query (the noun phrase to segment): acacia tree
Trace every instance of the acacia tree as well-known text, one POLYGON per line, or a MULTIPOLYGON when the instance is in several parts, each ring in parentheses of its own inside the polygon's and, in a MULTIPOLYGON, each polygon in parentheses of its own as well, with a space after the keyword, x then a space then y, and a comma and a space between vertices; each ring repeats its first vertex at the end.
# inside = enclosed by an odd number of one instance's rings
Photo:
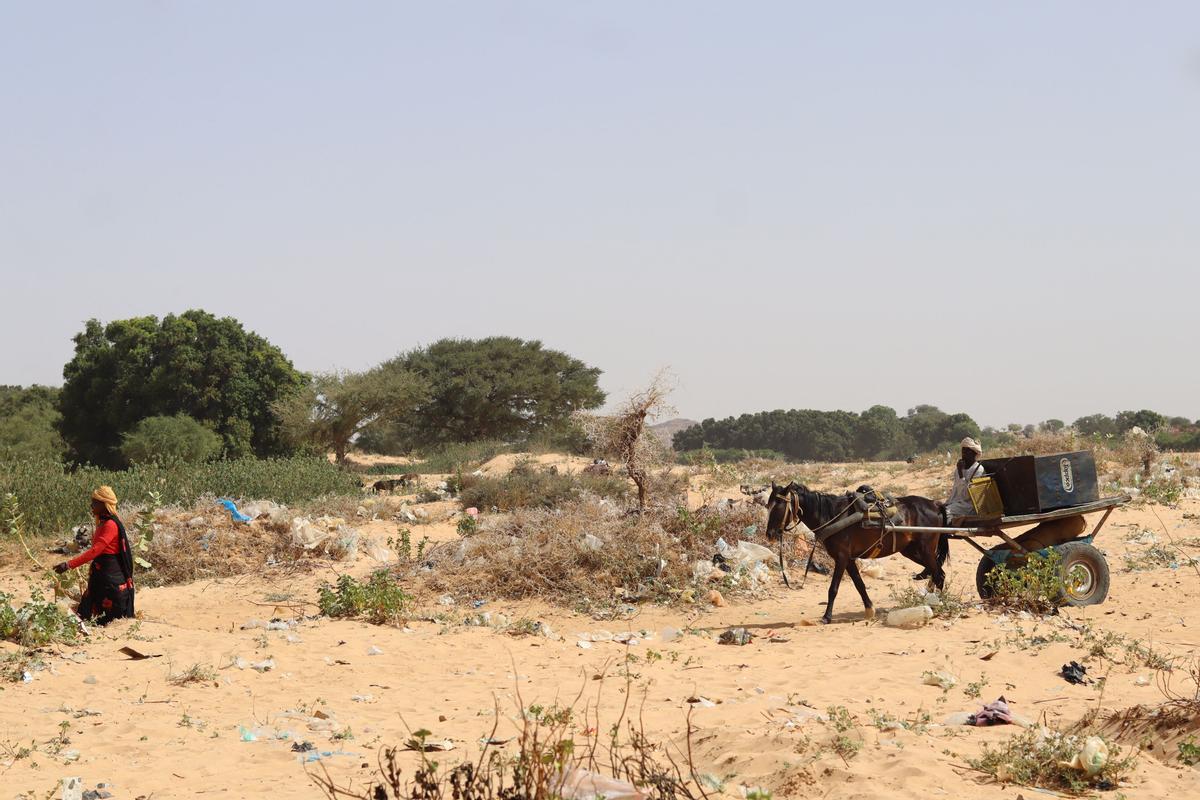
POLYGON ((545 431, 559 429, 578 411, 598 408, 606 399, 598 384, 600 370, 562 352, 546 348, 540 342, 508 337, 488 337, 480 340, 445 339, 401 355, 384 365, 414 373, 425 381, 429 389, 413 413, 403 424, 393 426, 383 438, 389 448, 403 451, 415 447, 492 439, 519 441, 545 431))
POLYGON ((300 391, 277 401, 273 407, 289 440, 296 444, 309 444, 327 451, 332 450, 339 464, 344 463, 349 448, 356 437, 379 427, 397 422, 412 412, 428 393, 428 383, 413 373, 388 364, 362 373, 329 373, 317 375, 300 391))
POLYGON ((232 318, 219 318, 199 309, 161 318, 150 316, 115 321, 104 325, 94 319, 87 322, 83 331, 74 337, 75 355, 63 370, 65 382, 59 396, 59 430, 68 447, 68 457, 75 461, 113 467, 120 466, 122 436, 146 417, 185 414, 211 428, 222 437, 224 454, 230 456, 279 454, 284 449, 271 403, 301 387, 305 379, 279 349, 232 318))
POLYGON ((646 422, 673 410, 665 402, 670 390, 665 387, 664 375, 660 374, 652 382, 648 388, 630 397, 616 414, 609 416, 583 416, 580 421, 591 443, 592 451, 596 456, 624 463, 629 476, 637 488, 639 513, 644 512, 652 468, 664 464, 668 450, 657 436, 646 435, 646 422))

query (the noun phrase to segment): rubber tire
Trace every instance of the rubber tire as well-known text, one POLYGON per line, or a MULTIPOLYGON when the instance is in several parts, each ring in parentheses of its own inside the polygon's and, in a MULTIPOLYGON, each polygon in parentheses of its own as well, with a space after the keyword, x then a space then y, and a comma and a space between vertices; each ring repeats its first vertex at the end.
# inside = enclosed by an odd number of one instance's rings
POLYGON ((1004 568, 1003 564, 996 564, 989 555, 983 555, 977 567, 976 576, 976 586, 980 599, 987 600, 993 595, 986 583, 986 577, 994 567, 1004 568))
POLYGON ((1107 596, 1110 586, 1110 574, 1108 565, 1103 555, 1093 546, 1085 542, 1068 542, 1055 548, 1061 556, 1064 588, 1064 600, 1067 605, 1079 607, 1103 603, 1107 596), (1072 569, 1077 566, 1088 571, 1092 580, 1089 590, 1083 595, 1077 596, 1067 588, 1067 579, 1072 569))

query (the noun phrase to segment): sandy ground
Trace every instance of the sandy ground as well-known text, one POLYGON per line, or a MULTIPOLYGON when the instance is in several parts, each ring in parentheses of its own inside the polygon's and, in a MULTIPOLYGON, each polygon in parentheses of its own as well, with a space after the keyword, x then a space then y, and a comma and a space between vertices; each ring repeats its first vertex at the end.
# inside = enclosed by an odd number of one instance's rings
MULTIPOLYGON (((0 696, 0 797, 48 796, 64 776, 81 776, 89 788, 103 781, 116 798, 241 797, 320 797, 307 772, 324 766, 343 783, 366 778, 381 746, 400 743, 419 727, 454 742, 458 752, 439 756, 473 755, 498 723, 497 738, 510 738, 518 703, 568 703, 579 694, 599 707, 603 727, 615 723, 628 700, 653 740, 683 748, 690 709, 695 769, 719 777, 732 798, 745 786, 766 786, 778 797, 875 798, 1033 798, 1035 790, 988 783, 964 765, 986 743, 1004 741, 1019 729, 943 726, 943 719, 1004 695, 1017 713, 1053 726, 1067 726, 1092 709, 1117 711, 1162 700, 1148 669, 1093 659, 1075 626, 1084 624, 1148 642, 1166 654, 1195 657, 1200 649, 1199 576, 1188 568, 1127 572, 1123 557, 1147 546, 1126 539, 1145 530, 1180 538, 1200 536, 1200 501, 1189 499, 1176 508, 1144 507, 1117 511, 1098 541, 1114 570, 1108 602, 1043 620, 971 610, 966 618, 909 631, 864 621, 861 604, 849 581, 842 586, 833 626, 809 625, 821 614, 827 579, 813 574, 802 588, 786 589, 775 580, 764 598, 722 607, 642 607, 627 621, 604 621, 535 603, 510 603, 487 598, 481 608, 431 606, 456 620, 483 611, 548 624, 555 635, 514 637, 490 628, 415 619, 404 629, 322 619, 303 620, 286 632, 241 628, 251 620, 313 614, 317 585, 347 571, 363 575, 377 565, 368 557, 299 575, 280 570, 139 592, 140 620, 115 623, 76 648, 60 648, 29 683, 4 684, 0 696), (859 754, 844 760, 831 751, 832 727, 812 717, 840 705, 855 717, 859 754), (1089 686, 1069 685, 1056 673, 1073 658, 1107 681, 1089 686), (177 687, 169 678, 197 664, 213 667, 217 679, 177 687), (715 636, 735 624, 760 634, 749 646, 721 646, 715 636), (581 649, 578 635, 632 632, 638 643, 597 642, 581 649), (921 682, 924 670, 949 670, 959 683, 948 691, 921 682), (914 730, 881 730, 872 720, 883 713, 914 724, 914 730), (320 761, 312 763, 290 749, 296 741, 312 741, 320 761), (269 672, 237 668, 236 660, 274 660, 269 672), (159 657, 132 662, 118 651, 126 645, 159 657), (331 721, 322 721, 308 727, 318 710, 331 721)), ((1175 741, 1150 738, 1131 779, 1120 791, 1126 798, 1200 797, 1200 771, 1167 764, 1158 756, 1175 741)), ((943 487, 942 470, 907 470, 901 465, 846 465, 822 476, 827 487, 853 487, 864 481, 936 496, 943 487)), ((894 557, 882 560, 883 578, 868 579, 869 592, 881 612, 890 607, 889 592, 911 586, 912 563, 894 557)), ((975 553, 956 541, 949 565, 950 583, 973 595, 975 553)), ((0 573, 0 588, 21 595, 28 573, 11 564, 0 573)), ((414 527, 414 537, 454 538, 452 522, 414 527)), ((376 521, 369 532, 384 536, 397 524, 376 521)))

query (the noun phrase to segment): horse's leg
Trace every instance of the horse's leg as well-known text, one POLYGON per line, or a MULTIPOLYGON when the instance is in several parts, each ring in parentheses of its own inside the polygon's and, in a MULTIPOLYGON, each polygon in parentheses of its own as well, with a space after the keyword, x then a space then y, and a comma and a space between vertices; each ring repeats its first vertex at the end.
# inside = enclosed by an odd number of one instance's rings
POLYGON ((839 554, 836 558, 834 571, 831 580, 828 592, 827 607, 824 616, 820 619, 823 623, 828 624, 832 622, 832 610, 839 586, 847 566, 848 558, 839 554))
POLYGON ((857 566, 856 560, 852 558, 847 565, 847 570, 863 602, 865 611, 865 618, 870 619, 874 618, 875 612, 871 601, 867 593, 865 584, 857 566))

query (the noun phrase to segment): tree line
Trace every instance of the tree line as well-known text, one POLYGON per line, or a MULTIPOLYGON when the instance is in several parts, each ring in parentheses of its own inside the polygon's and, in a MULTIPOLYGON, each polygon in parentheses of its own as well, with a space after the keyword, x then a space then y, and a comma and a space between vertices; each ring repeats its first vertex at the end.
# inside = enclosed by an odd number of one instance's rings
POLYGON ((919 405, 902 417, 891 407, 876 405, 860 413, 844 411, 796 410, 776 410, 716 420, 711 418, 676 434, 672 442, 676 450, 687 451, 705 447, 720 449, 775 450, 794 460, 829 461, 905 458, 920 452, 956 446, 964 436, 978 437, 982 429, 966 413, 947 413, 931 405, 919 405))
POLYGON ((1052 419, 1036 424, 1011 424, 1003 428, 981 427, 966 413, 947 413, 931 405, 919 405, 900 417, 891 407, 876 405, 862 412, 805 410, 777 410, 715 420, 711 418, 675 434, 673 444, 676 450, 687 452, 707 448, 718 450, 777 451, 794 460, 827 461, 901 459, 918 453, 945 450, 956 451, 963 436, 980 438, 985 449, 1012 444, 1040 433, 1061 433, 1069 427, 1081 436, 1098 440, 1123 435, 1136 427, 1153 436, 1160 447, 1167 450, 1200 450, 1200 422, 1181 417, 1169 417, 1150 410, 1123 411, 1112 417, 1100 413, 1079 418, 1069 426, 1062 420, 1052 419))
MULTIPOLYGON (((276 346, 233 319, 195 310, 161 318, 146 316, 103 323, 91 319, 74 338, 74 355, 64 367, 62 388, 0 386, 0 458, 51 458, 67 463, 112 468, 161 461, 201 462, 217 458, 262 457, 333 452, 341 462, 352 446, 374 452, 404 454, 459 443, 492 440, 519 445, 535 439, 570 450, 582 446, 582 432, 571 422, 576 412, 600 408, 606 397, 599 387, 600 370, 540 342, 509 337, 446 339, 412 349, 363 372, 304 373, 276 346)), ((981 437, 987 448, 1041 431, 1056 432, 1068 427, 1062 420, 981 430, 971 416, 921 404, 901 416, 892 408, 878 404, 864 411, 779 410, 704 421, 675 435, 675 450, 713 449, 779 452, 795 460, 895 459, 933 450, 954 449, 963 436, 981 437)), ((1079 435, 1099 438, 1121 435, 1135 427, 1152 434, 1163 449, 1200 450, 1200 422, 1144 410, 1083 416, 1071 425, 1079 435)))
POLYGON ((104 323, 91 319, 74 338, 74 356, 64 367, 62 388, 0 386, 0 453, 17 457, 51 457, 69 463, 115 468, 151 461, 280 456, 308 452, 334 452, 342 461, 352 444, 382 452, 399 453, 450 443, 493 439, 516 443, 535 437, 571 436, 569 421, 575 411, 600 408, 606 397, 599 387, 600 370, 537 342, 508 337, 446 339, 407 351, 367 371, 305 374, 278 348, 234 319, 193 310, 177 315, 141 317, 104 323))

